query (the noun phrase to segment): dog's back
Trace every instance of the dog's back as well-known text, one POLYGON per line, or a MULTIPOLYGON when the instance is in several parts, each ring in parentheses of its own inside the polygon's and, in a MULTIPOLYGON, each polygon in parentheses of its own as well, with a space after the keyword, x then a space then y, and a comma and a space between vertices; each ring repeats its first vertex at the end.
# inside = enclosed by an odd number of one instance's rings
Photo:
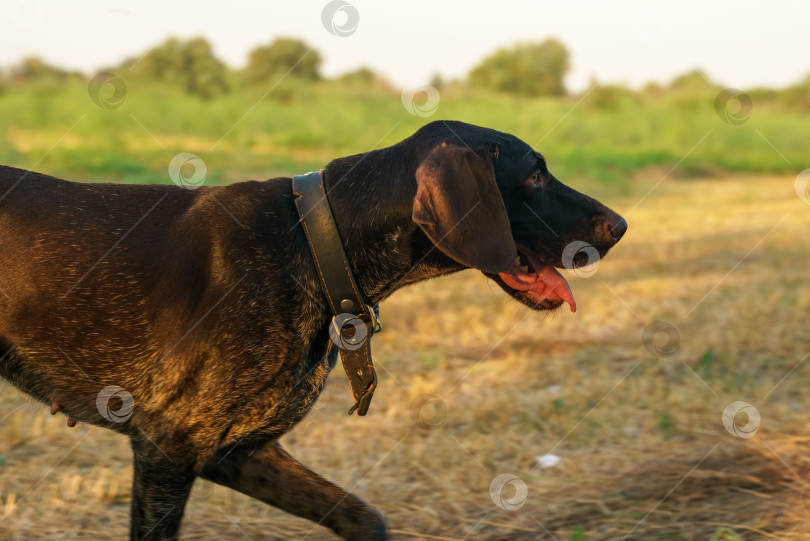
MULTIPOLYGON (((8 167, 0 167, 0 298, 0 357, 0 375, 44 403, 57 403, 70 417, 122 431, 127 427, 104 418, 95 406, 98 393, 108 384, 131 390, 139 399, 140 411, 179 398, 161 395, 159 387, 143 385, 146 376, 170 387, 180 384, 172 379, 186 377, 185 390, 193 390, 193 379, 183 375, 177 359, 204 364, 214 380, 222 363, 203 362, 199 352, 206 350, 206 335, 225 334, 207 329, 218 321, 207 313, 215 306, 228 307, 224 300, 230 288, 263 263, 261 254, 250 253, 255 240, 239 226, 257 214, 252 206, 240 204, 252 198, 254 204, 275 187, 256 182, 219 188, 186 189, 171 185, 83 184, 8 167)), ((257 319, 250 306, 243 306, 229 321, 236 328, 257 335, 237 317, 257 319)), ((259 300, 269 297, 256 280, 243 280, 240 285, 254 289, 259 300)), ((244 303, 249 298, 235 295, 227 302, 244 303)), ((227 331, 236 340, 235 328, 227 331)), ((242 337, 245 348, 252 346, 242 337)))

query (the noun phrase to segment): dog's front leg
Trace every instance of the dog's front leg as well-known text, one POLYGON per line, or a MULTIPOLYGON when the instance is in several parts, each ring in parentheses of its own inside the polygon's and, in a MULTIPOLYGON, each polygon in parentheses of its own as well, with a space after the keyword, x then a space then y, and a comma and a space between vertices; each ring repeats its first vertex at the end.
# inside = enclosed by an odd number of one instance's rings
POLYGON ((193 461, 188 456, 175 452, 166 445, 159 446, 145 439, 133 438, 132 443, 134 462, 134 476, 132 493, 130 538, 132 541, 171 540, 177 539, 185 506, 196 475, 193 461))
POLYGON ((350 493, 345 491, 307 468, 293 458, 275 442, 268 442, 257 450, 255 444, 246 444, 216 455, 205 464, 200 476, 213 482, 226 486, 290 513, 307 519, 330 528, 345 539, 355 541, 387 540, 384 521, 381 513, 350 493))

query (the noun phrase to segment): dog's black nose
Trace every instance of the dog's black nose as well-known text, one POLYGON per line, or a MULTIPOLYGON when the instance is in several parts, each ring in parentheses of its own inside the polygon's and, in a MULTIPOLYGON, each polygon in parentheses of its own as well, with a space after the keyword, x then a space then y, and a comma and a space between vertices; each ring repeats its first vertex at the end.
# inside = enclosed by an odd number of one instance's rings
POLYGON ((617 215, 611 222, 608 222, 607 227, 608 233, 613 244, 618 243, 619 241, 627 231, 627 223, 625 219, 617 215))

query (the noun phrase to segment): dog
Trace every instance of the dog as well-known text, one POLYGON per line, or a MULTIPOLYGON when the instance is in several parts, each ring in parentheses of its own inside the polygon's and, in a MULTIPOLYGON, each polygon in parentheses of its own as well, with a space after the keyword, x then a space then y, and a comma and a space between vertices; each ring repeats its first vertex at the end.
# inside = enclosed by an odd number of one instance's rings
MULTIPOLYGON (((332 314, 297 212, 289 177, 188 190, 176 185, 79 184, 9 167, 0 167, 0 374, 19 389, 76 421, 112 429, 130 437, 134 463, 130 535, 133 540, 177 538, 189 492, 199 476, 328 527, 345 540, 386 540, 385 519, 376 509, 296 462, 277 441, 311 409, 338 357, 328 332, 332 314)), ((513 135, 456 121, 436 121, 393 146, 331 161, 321 172, 329 202, 351 268, 364 297, 374 304, 409 284, 471 268, 479 270, 519 302, 535 310, 555 310, 565 303, 576 309, 573 293, 557 268, 578 266, 591 257, 582 250, 572 254, 570 247, 584 245, 601 258, 625 234, 627 222, 603 204, 564 185, 549 172, 544 157, 513 135)))

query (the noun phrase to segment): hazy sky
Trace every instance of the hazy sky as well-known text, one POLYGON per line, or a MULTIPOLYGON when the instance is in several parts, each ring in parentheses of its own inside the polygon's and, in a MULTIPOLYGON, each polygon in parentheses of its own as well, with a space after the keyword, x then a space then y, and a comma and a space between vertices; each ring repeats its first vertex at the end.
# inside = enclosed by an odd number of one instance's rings
POLYGON ((244 65, 249 49, 283 35, 303 38, 324 56, 322 71, 330 76, 365 64, 401 86, 426 83, 436 71, 449 78, 464 76, 474 64, 497 47, 521 40, 561 39, 571 51, 571 70, 566 83, 573 90, 585 88, 593 75, 603 82, 619 82, 636 86, 650 80, 665 81, 696 66, 725 86, 744 88, 756 85, 784 86, 810 72, 810 1, 713 1, 709 0, 645 1, 466 1, 417 0, 399 1, 346 0, 351 5, 335 12, 334 22, 349 35, 342 37, 329 32, 321 20, 327 0, 249 1, 208 2, 179 0, 94 0, 90 1, 0 0, 0 66, 8 66, 26 55, 38 55, 57 65, 88 71, 119 62, 124 56, 137 56, 170 35, 185 37, 203 35, 212 42, 217 55, 235 68, 244 65))

